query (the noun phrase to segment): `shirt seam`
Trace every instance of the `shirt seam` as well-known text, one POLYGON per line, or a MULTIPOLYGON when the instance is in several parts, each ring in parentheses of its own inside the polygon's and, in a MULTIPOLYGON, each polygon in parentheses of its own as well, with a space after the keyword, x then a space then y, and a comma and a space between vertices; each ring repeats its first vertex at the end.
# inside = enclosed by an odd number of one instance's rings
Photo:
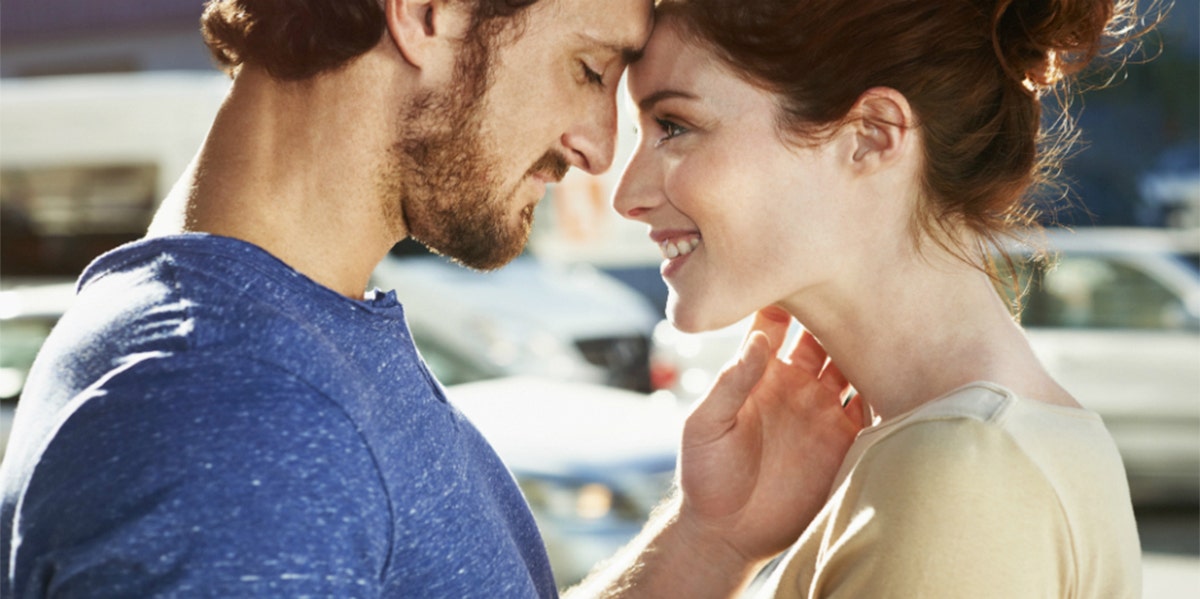
MULTIPOLYGON (((376 312, 380 311, 365 300, 360 301, 344 296, 313 280, 258 245, 236 238, 207 233, 200 235, 180 235, 146 239, 134 243, 139 245, 125 248, 130 254, 118 257, 111 255, 101 256, 108 263, 93 271, 94 263, 85 270, 77 285, 77 293, 84 287, 115 273, 126 272, 131 265, 141 262, 150 262, 158 258, 168 258, 176 269, 204 275, 211 275, 208 271, 186 267, 174 261, 175 254, 187 254, 212 258, 220 258, 236 262, 240 266, 290 287, 295 285, 297 277, 307 286, 319 289, 322 294, 350 308, 376 312), (248 259, 232 251, 224 251, 225 246, 235 244, 245 250, 257 254, 262 258, 275 262, 278 267, 291 275, 286 277, 280 270, 266 267, 254 259, 248 259), (210 247, 214 242, 219 247, 210 247)), ((229 284, 225 287, 244 295, 246 290, 229 284)), ((112 252, 121 252, 120 247, 112 252)), ((220 277, 212 277, 220 282, 220 277)))

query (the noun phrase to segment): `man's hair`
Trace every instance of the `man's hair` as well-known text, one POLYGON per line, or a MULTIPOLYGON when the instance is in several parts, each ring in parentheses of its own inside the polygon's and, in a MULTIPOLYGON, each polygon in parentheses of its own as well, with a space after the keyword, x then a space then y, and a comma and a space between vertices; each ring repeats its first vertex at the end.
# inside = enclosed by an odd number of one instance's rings
MULTIPOLYGON (((265 68, 274 78, 288 80, 301 80, 340 67, 374 47, 385 33, 383 0, 208 0, 201 18, 201 28, 205 42, 219 67, 231 74, 245 63, 265 68)), ((470 36, 491 36, 507 27, 498 26, 538 0, 460 0, 474 5, 470 36)))

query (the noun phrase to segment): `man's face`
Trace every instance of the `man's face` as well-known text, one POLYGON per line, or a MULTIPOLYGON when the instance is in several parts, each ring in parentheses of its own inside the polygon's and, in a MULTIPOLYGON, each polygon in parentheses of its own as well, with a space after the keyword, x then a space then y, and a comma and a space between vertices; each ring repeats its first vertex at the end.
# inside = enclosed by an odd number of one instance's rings
POLYGON ((392 151, 392 167, 387 176, 385 213, 414 238, 469 267, 485 270, 497 268, 517 257, 528 239, 535 205, 544 196, 546 184, 560 180, 571 165, 597 174, 611 166, 616 134, 616 88, 625 66, 650 35, 652 13, 650 0, 612 0, 599 4, 585 0, 542 0, 526 10, 516 31, 503 31, 493 43, 464 43, 453 88, 421 98, 406 109, 402 131, 392 151))

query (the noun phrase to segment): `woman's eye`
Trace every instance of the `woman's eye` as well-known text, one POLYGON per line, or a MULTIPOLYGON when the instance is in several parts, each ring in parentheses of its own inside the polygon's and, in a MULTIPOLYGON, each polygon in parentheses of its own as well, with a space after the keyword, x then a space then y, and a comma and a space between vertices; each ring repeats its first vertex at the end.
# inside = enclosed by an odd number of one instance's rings
POLYGON ((658 118, 654 118, 655 121, 664 135, 656 142, 660 144, 675 137, 687 132, 687 129, 669 120, 658 118))
POLYGON ((587 63, 581 61, 583 72, 585 79, 591 83, 598 85, 603 86, 603 75, 589 67, 587 63))

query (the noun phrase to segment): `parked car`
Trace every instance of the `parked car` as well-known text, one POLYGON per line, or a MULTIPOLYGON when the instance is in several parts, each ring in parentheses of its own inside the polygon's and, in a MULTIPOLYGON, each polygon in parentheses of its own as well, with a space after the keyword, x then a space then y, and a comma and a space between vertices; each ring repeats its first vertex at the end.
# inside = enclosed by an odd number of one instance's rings
POLYGON ((511 377, 448 387, 448 399, 476 425, 513 472, 530 505, 547 546, 557 584, 564 588, 582 579, 599 562, 611 556, 640 532, 652 509, 665 497, 673 484, 678 446, 686 411, 677 401, 605 386, 532 377, 511 377))
POLYGON ((447 384, 506 375, 530 375, 597 383, 639 391, 650 391, 649 358, 650 335, 660 316, 645 298, 619 281, 587 265, 555 265, 524 254, 500 270, 486 273, 472 272, 424 249, 413 241, 401 245, 376 268, 371 282, 380 289, 394 289, 404 307, 419 348, 438 346, 444 354, 454 354, 460 361, 444 380, 447 384), (469 376, 458 376, 460 369, 469 376))
MULTIPOLYGON (((448 385, 490 378, 523 374, 599 383, 642 391, 649 391, 649 337, 659 317, 645 299, 615 279, 586 266, 553 266, 523 255, 500 272, 474 273, 421 249, 419 256, 391 256, 376 269, 371 284, 384 289, 394 289, 405 306, 413 338, 439 379, 448 385)), ((5 279, 0 294, 0 328, 3 332, 0 348, 0 400, 14 400, 19 394, 28 368, 46 335, 74 299, 74 282, 5 279)))
POLYGON ((21 287, 0 289, 0 461, 3 457, 11 429, 15 406, 25 382, 29 370, 38 351, 53 327, 74 299, 74 283, 65 281, 51 282, 42 281, 35 284, 27 283, 21 287))
MULTIPOLYGON (((1135 500, 1141 503, 1163 501, 1200 502, 1200 274, 1187 260, 1200 246, 1200 230, 1088 229, 1074 232, 1050 230, 1047 241, 1059 256, 1047 270, 1019 258, 1022 282, 1032 280, 1021 318, 1032 346, 1051 374, 1087 408, 1099 412, 1114 437, 1125 461, 1135 500)), ((655 329, 652 352, 652 375, 656 388, 667 390, 683 400, 693 400, 708 388, 722 365, 733 357, 750 324, 748 319, 721 330, 698 334, 683 334, 664 320, 655 329)))
POLYGON ((1189 142, 1167 148, 1159 157, 1152 169, 1142 174, 1138 181, 1140 201, 1136 211, 1142 224, 1200 228, 1200 143, 1193 139, 1189 142))

